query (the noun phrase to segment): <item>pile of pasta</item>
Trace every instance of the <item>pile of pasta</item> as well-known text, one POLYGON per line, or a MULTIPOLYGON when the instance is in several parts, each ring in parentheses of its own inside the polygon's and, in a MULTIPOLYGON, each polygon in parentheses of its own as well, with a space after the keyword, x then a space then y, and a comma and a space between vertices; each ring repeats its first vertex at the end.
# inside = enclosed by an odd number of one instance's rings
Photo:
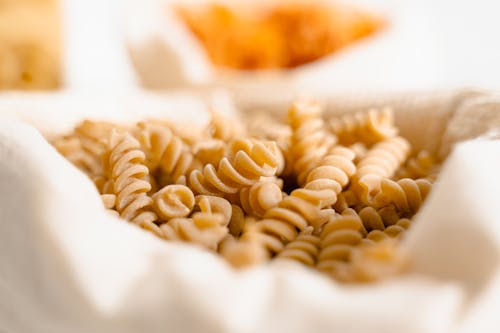
POLYGON ((221 255, 237 268, 271 261, 294 262, 314 268, 342 282, 365 282, 374 281, 401 273, 408 267, 404 254, 398 245, 430 191, 439 169, 436 159, 425 151, 412 151, 409 142, 399 135, 391 109, 370 110, 325 120, 318 102, 298 99, 288 110, 287 123, 282 123, 265 116, 255 117, 243 124, 214 113, 209 125, 201 132, 185 131, 166 121, 148 120, 129 126, 87 120, 79 124, 71 134, 54 138, 52 143, 60 153, 91 178, 99 192, 106 210, 168 241, 190 242, 221 255))

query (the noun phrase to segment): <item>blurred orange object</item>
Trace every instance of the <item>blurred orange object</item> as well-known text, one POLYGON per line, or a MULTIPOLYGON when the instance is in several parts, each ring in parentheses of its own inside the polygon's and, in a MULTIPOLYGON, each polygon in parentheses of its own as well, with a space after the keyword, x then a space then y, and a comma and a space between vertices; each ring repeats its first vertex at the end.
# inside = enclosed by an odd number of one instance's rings
POLYGON ((349 5, 328 2, 312 1, 291 1, 276 3, 272 6, 262 6, 255 10, 245 10, 215 3, 203 6, 191 7, 178 7, 177 11, 189 28, 204 46, 212 62, 218 66, 248 70, 257 69, 292 68, 315 61, 379 30, 385 25, 381 18, 349 5))

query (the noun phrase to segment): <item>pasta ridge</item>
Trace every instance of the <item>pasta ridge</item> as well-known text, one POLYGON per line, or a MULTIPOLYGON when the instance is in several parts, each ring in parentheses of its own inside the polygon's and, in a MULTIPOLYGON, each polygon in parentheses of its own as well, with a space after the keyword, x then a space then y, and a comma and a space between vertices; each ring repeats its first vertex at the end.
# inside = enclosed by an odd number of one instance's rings
POLYGON ((369 145, 394 137, 398 133, 397 129, 394 125, 394 115, 392 109, 388 108, 384 108, 382 109, 372 109, 365 112, 359 112, 352 114, 346 114, 342 116, 334 118, 329 121, 330 130, 337 136, 340 144, 347 145, 353 144, 359 142, 369 145))
POLYGON ((232 156, 222 158, 217 167, 211 164, 206 164, 202 171, 194 170, 189 174, 189 184, 195 193, 220 196, 224 194, 232 194, 245 187, 249 187, 258 182, 261 177, 270 177, 276 174, 279 168, 283 168, 283 156, 274 142, 255 140, 234 140, 231 145, 232 156))
POLYGON ((318 164, 329 151, 336 142, 336 137, 327 132, 321 116, 321 109, 317 103, 305 100, 301 100, 294 103, 288 111, 288 118, 292 131, 291 153, 293 160, 293 168, 299 185, 304 185, 308 172, 318 164))
POLYGON ((315 266, 317 258, 319 251, 320 240, 318 236, 312 234, 313 230, 313 227, 308 227, 299 234, 296 239, 288 243, 283 250, 277 255, 276 259, 284 259, 296 261, 305 265, 313 267, 315 266))
POLYGON ((152 223, 157 220, 157 216, 152 210, 152 199, 146 194, 151 188, 150 183, 144 179, 148 174, 148 169, 143 163, 145 159, 144 153, 140 150, 140 146, 138 141, 128 134, 122 135, 117 135, 113 133, 110 143, 109 165, 111 169, 111 178, 113 179, 114 191, 116 195, 116 209, 120 214, 121 217, 134 223, 141 226, 152 223))

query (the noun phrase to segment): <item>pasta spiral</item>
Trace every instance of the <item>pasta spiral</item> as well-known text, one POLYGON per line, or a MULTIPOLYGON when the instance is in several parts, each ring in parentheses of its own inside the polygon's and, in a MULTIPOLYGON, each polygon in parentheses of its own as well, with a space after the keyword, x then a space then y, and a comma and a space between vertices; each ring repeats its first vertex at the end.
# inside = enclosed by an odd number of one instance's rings
POLYGON ((353 152, 347 148, 339 146, 337 146, 320 162, 318 166, 312 169, 307 176, 307 182, 304 187, 305 189, 309 190, 322 191, 327 190, 331 191, 330 197, 326 200, 322 200, 319 207, 323 208, 332 205, 337 201, 337 197, 342 191, 345 186, 349 183, 351 176, 355 174, 356 168, 352 161, 355 156, 353 152))
POLYGON ((246 129, 240 125, 242 124, 236 121, 217 112, 211 112, 211 120, 207 130, 209 135, 215 139, 219 139, 226 142, 228 141, 246 136, 246 129))
POLYGON ((187 186, 181 185, 168 185, 163 188, 152 196, 154 209, 158 216, 165 221, 167 221, 173 218, 185 217, 189 215, 193 209, 195 204, 195 198, 193 193, 187 186))
POLYGON ((198 195, 195 199, 196 200, 196 204, 201 212, 209 214, 220 214, 222 217, 222 225, 226 226, 229 224, 232 217, 232 207, 229 201, 223 198, 215 196, 202 195, 198 195))
POLYGON ((337 136, 340 144, 349 145, 360 142, 369 145, 391 138, 397 135, 397 130, 394 124, 394 116, 392 110, 388 108, 380 110, 373 109, 366 112, 360 112, 352 114, 347 114, 343 116, 332 119, 329 123, 331 131, 337 136))
POLYGON ((140 149, 139 142, 130 135, 126 134, 124 135, 112 135, 110 143, 109 165, 111 169, 111 176, 113 180, 114 192, 116 195, 116 209, 120 214, 121 217, 141 226, 151 223, 157 219, 156 215, 152 210, 152 199, 146 194, 152 187, 144 178, 148 175, 148 169, 143 163, 145 159, 145 155, 140 149))
POLYGON ((318 236, 312 235, 313 227, 308 227, 299 234, 296 239, 288 243, 283 250, 277 255, 277 259, 286 259, 296 261, 311 267, 315 266, 316 261, 319 251, 320 240, 318 236))
POLYGON ((179 178, 187 175, 192 165, 193 159, 193 155, 185 145, 181 138, 173 134, 169 128, 145 122, 140 122, 137 126, 139 131, 137 135, 146 153, 146 164, 153 173, 159 168, 164 172, 164 178, 161 183, 161 185, 171 184, 179 182, 179 178))
POLYGON ((318 103, 300 99, 287 110, 288 123, 279 122, 266 115, 258 119, 241 122, 213 113, 208 127, 195 128, 193 124, 175 124, 165 119, 147 120, 126 126, 98 121, 85 121, 77 125, 73 132, 51 140, 58 151, 85 173, 97 187, 105 210, 166 240, 192 243, 219 254, 236 268, 276 260, 295 261, 325 273, 341 282, 369 282, 400 273, 404 263, 401 259, 402 249, 397 247, 427 197, 439 170, 438 160, 425 151, 409 157, 410 144, 398 134, 390 109, 375 110, 342 116, 325 124, 318 103))
POLYGON ((161 236, 166 239, 176 241, 174 240, 190 242, 204 247, 211 250, 216 250, 218 245, 227 234, 227 227, 223 226, 224 222, 224 217, 222 214, 197 212, 190 218, 176 218, 172 219, 167 223, 162 224, 159 228, 161 231, 161 236))
POLYGON ((283 168, 283 158, 275 143, 255 140, 235 140, 231 146, 232 155, 228 158, 224 157, 219 163, 217 168, 211 164, 207 164, 202 171, 197 170, 193 170, 189 176, 189 184, 195 193, 210 195, 218 195, 236 193, 240 188, 249 187, 258 182, 261 177, 266 177, 273 176, 281 166, 283 168))
POLYGON ((436 165, 436 161, 430 153, 424 150, 419 152, 416 156, 410 158, 400 170, 396 174, 396 179, 411 178, 415 179, 427 177, 431 172, 436 165))
POLYGON ((389 179, 383 179, 380 186, 380 192, 376 195, 374 202, 377 206, 381 207, 393 204, 399 212, 408 213, 411 215, 415 214, 420 208, 431 189, 432 185, 428 180, 422 179, 412 180, 414 179, 405 178, 396 182, 389 179))
POLYGON ((281 189, 275 182, 264 180, 256 183, 249 188, 243 188, 240 192, 240 202, 241 206, 247 214, 254 215, 258 217, 263 217, 266 211, 277 206, 283 197, 281 189))
POLYGON ((220 252, 227 261, 234 267, 244 267, 251 266, 265 262, 269 258, 268 253, 262 245, 259 239, 260 235, 256 229, 256 222, 251 218, 246 218, 244 222, 244 229, 241 237, 237 240, 232 237, 228 237, 221 245, 219 249, 220 252))
POLYGON ((271 253, 278 253, 282 251, 286 243, 292 241, 297 237, 298 231, 304 230, 310 225, 315 225, 322 224, 319 205, 310 203, 314 198, 307 198, 308 192, 294 190, 290 195, 285 197, 277 206, 268 210, 265 214, 262 220, 257 222, 255 228, 257 233, 259 233, 259 239, 262 245, 271 253))
POLYGON ((359 283, 374 282, 401 274, 405 271, 408 265, 408 261, 406 255, 399 249, 395 240, 391 239, 387 239, 375 244, 365 244, 355 249, 352 254, 352 262, 350 269, 351 273, 350 280, 359 283))
POLYGON ((372 147, 372 148, 358 164, 353 188, 352 189, 364 204, 369 205, 372 200, 372 196, 376 195, 380 187, 380 183, 383 178, 388 178, 392 176, 405 159, 409 152, 410 146, 408 142, 403 137, 394 137, 378 143, 372 147))
POLYGON ((388 239, 399 238, 403 235, 405 230, 409 228, 411 224, 410 220, 406 218, 401 218, 393 225, 389 226, 385 229, 381 230, 376 229, 369 232, 366 238, 375 242, 379 242, 388 239))
POLYGON ((394 205, 389 205, 384 207, 377 210, 373 207, 368 206, 361 209, 358 213, 365 227, 368 231, 373 230, 383 230, 387 227, 395 224, 399 221, 400 217, 394 205))
POLYGON ((308 173, 312 168, 316 167, 336 142, 336 138, 326 131, 321 115, 321 109, 317 103, 303 100, 294 103, 288 112, 288 118, 292 131, 292 135, 291 152, 293 160, 293 168, 299 185, 304 185, 308 173))
POLYGON ((351 209, 346 209, 342 214, 333 216, 324 226, 320 236, 320 251, 318 257, 318 269, 325 272, 335 275, 341 272, 344 268, 346 263, 350 258, 351 253, 356 246, 361 243, 363 238, 366 234, 366 231, 361 220, 356 212, 351 209))

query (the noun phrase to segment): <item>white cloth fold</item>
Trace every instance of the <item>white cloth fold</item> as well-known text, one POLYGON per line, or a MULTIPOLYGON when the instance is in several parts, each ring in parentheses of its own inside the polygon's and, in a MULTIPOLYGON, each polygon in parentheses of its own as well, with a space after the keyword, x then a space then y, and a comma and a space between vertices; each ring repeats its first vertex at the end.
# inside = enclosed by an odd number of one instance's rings
MULTIPOLYGON (((34 128, 14 120, 2 119, 0 125, 0 296, 0 331, 35 332, 194 332, 454 332, 459 329, 473 328, 475 321, 491 313, 492 302, 482 302, 482 291, 491 289, 499 264, 496 260, 500 247, 500 224, 495 214, 500 188, 496 185, 500 175, 494 175, 500 165, 497 142, 475 141, 460 145, 451 156, 436 188, 421 212, 414 230, 410 231, 407 246, 415 263, 414 270, 406 276, 375 285, 345 287, 299 265, 269 265, 243 271, 234 271, 220 258, 191 246, 165 242, 106 213, 91 182, 52 148, 34 128), (475 255, 468 258, 456 257, 456 253, 475 255)), ((101 108, 92 112, 107 118, 118 117, 119 108, 108 110, 101 108)), ((43 104, 39 99, 29 107, 34 119, 43 104)), ((74 112, 83 117, 87 114, 85 108, 74 108, 74 112)), ((79 99, 68 100, 67 108, 78 105, 79 99)), ((174 116, 174 111, 164 111, 165 117, 174 116)), ((137 107, 137 117, 146 110, 137 107)), ((125 97, 120 103, 128 104, 125 97)))

